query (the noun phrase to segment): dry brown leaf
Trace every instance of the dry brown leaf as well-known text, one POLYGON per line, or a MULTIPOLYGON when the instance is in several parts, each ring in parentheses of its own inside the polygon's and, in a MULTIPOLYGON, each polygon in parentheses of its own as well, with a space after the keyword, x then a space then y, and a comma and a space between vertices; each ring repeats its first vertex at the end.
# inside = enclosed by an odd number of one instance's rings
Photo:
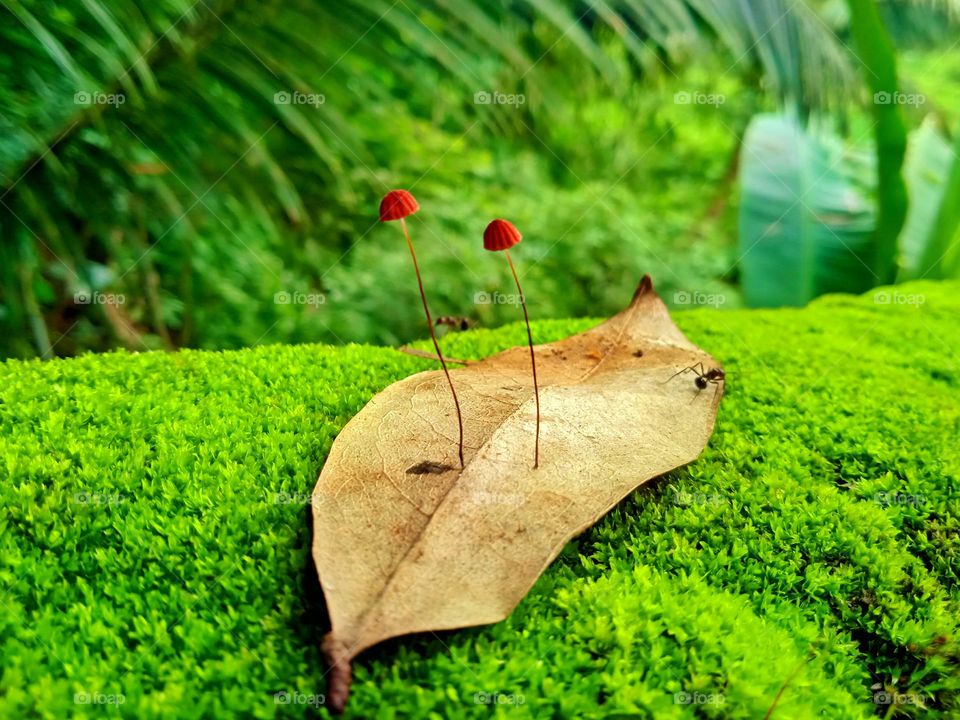
POLYGON ((695 459, 705 446, 714 424, 723 382, 699 390, 694 372, 674 374, 700 362, 706 371, 718 367, 714 359, 684 338, 645 276, 628 308, 590 331, 535 349, 540 377, 542 418, 540 468, 533 469, 535 415, 528 348, 514 348, 452 372, 464 413, 465 469, 459 469, 457 421, 444 375, 438 371, 420 373, 393 384, 376 396, 348 423, 333 444, 313 495, 314 533, 313 552, 333 627, 322 644, 330 669, 328 706, 341 710, 349 690, 352 658, 385 639, 410 633, 494 623, 508 616, 567 541, 594 523, 640 484, 695 459))

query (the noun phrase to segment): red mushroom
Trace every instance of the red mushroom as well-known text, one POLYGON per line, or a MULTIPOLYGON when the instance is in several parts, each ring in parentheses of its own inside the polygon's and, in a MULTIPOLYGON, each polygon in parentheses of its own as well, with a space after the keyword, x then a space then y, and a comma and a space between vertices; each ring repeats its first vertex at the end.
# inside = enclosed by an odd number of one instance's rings
POLYGON ((536 406, 535 468, 539 467, 540 405, 535 356, 527 309, 524 296, 516 270, 508 250, 521 241, 522 235, 512 223, 503 219, 494 219, 485 229, 483 237, 484 249, 491 251, 504 251, 511 271, 517 287, 526 325, 530 351, 536 406))
POLYGON ((401 225, 411 254, 428 327, 433 344, 449 385, 453 397, 459 428, 459 455, 460 467, 464 468, 464 458, 463 451, 464 441, 462 415, 458 398, 445 360, 440 349, 434 330, 434 325, 428 305, 414 249, 404 218, 411 215, 419 210, 419 205, 411 193, 405 190, 399 189, 388 192, 381 201, 379 215, 381 222, 400 220, 401 225))

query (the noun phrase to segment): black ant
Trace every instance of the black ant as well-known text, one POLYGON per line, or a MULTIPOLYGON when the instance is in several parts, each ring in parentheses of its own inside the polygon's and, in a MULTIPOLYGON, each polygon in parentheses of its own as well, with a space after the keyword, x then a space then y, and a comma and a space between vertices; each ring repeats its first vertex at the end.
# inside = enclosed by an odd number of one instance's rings
POLYGON ((476 322, 466 317, 443 316, 436 319, 435 324, 437 327, 444 326, 448 327, 452 331, 464 331, 470 329, 476 322))
POLYGON ((668 382, 679 375, 691 371, 696 374, 695 383, 697 390, 694 401, 701 391, 707 388, 709 383, 716 385, 715 396, 719 392, 721 385, 725 380, 725 372, 719 368, 712 368, 709 370, 705 370, 702 362, 699 362, 694 365, 682 369, 670 377, 666 382, 668 382))

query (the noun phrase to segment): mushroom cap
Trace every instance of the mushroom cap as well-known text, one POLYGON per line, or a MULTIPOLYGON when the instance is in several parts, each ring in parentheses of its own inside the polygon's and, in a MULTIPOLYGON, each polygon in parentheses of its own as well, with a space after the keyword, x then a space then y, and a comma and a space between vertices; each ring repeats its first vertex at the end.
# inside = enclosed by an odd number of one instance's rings
POLYGON ((401 219, 413 214, 419 210, 419 205, 411 193, 406 190, 400 189, 396 189, 389 192, 384 196, 380 204, 379 211, 379 217, 381 222, 392 221, 401 219))
POLYGON ((484 249, 491 251, 499 251, 508 249, 521 241, 522 235, 513 224, 504 219, 495 219, 489 223, 484 232, 483 237, 484 249))

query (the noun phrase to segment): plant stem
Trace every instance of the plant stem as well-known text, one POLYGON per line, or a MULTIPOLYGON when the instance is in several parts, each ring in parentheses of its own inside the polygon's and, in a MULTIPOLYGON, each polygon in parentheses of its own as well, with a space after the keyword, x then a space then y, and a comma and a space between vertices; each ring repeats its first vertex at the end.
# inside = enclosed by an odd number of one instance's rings
POLYGON ((540 406, 536 364, 528 313, 524 296, 516 270, 509 252, 509 250, 504 250, 517 287, 521 302, 527 330, 531 361, 536 404, 536 428, 535 451, 535 460, 534 469, 539 468, 539 446, 540 424, 540 406))
POLYGON ((902 106, 890 100, 899 93, 900 87, 897 70, 895 47, 885 27, 880 10, 874 0, 846 0, 850 18, 850 31, 860 64, 864 70, 864 78, 874 99, 871 108, 874 123, 873 130, 877 163, 877 190, 878 214, 873 242, 874 259, 870 267, 876 276, 876 286, 895 282, 898 238, 904 225, 908 206, 908 198, 903 173, 903 167, 907 145, 907 129, 902 106), (887 102, 877 101, 877 95, 886 96, 887 102))
POLYGON ((413 245, 404 218, 400 218, 400 222, 411 254, 430 334, 433 344, 449 385, 455 405, 459 429, 459 455, 460 467, 464 468, 463 443, 463 424, 459 401, 445 360, 440 349, 435 333, 432 318, 429 309, 413 245))

